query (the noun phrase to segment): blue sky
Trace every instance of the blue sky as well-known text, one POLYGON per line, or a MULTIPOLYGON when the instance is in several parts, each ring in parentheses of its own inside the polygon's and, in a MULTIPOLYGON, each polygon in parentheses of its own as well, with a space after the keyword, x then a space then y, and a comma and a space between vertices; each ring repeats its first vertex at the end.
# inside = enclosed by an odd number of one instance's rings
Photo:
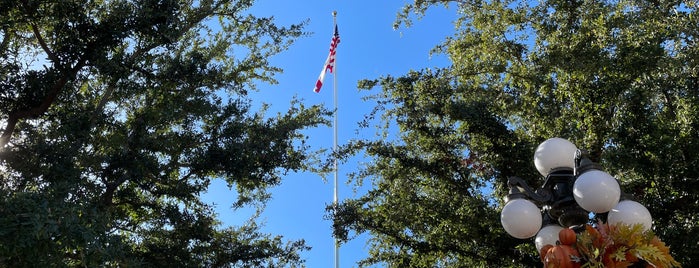
MULTIPOLYGON (((407 1, 291 1, 259 0, 251 11, 258 16, 274 16, 277 24, 284 25, 310 20, 305 30, 311 34, 296 41, 289 49, 271 59, 273 64, 285 70, 275 77, 279 83, 275 85, 261 85, 258 92, 251 95, 254 101, 272 104, 272 112, 288 110, 292 97, 300 98, 306 105, 322 104, 333 109, 333 74, 326 75, 325 83, 320 93, 311 92, 327 55, 333 28, 332 10, 338 11, 337 20, 341 41, 337 50, 338 130, 338 143, 343 144, 353 139, 373 137, 375 129, 358 131, 358 122, 372 109, 372 103, 364 103, 361 98, 366 93, 357 91, 357 81, 367 78, 378 78, 389 74, 399 76, 409 71, 450 65, 444 55, 429 55, 430 50, 454 32, 452 23, 456 16, 456 9, 433 8, 423 19, 416 21, 411 28, 394 30, 392 26, 397 13, 407 1)), ((332 173, 325 182, 319 175, 310 173, 293 173, 284 177, 281 185, 271 189, 272 197, 260 219, 264 224, 262 230, 267 233, 283 235, 287 240, 304 239, 312 249, 302 253, 308 267, 332 267, 334 263, 331 222, 323 219, 325 208, 333 199, 332 173)), ((204 198, 207 202, 217 204, 216 210, 225 225, 237 225, 245 221, 250 215, 250 211, 230 209, 236 194, 227 188, 223 181, 215 181, 204 198)), ((366 236, 361 236, 354 240, 342 245, 340 249, 340 267, 357 267, 356 262, 367 256, 366 236)), ((371 160, 358 157, 339 166, 339 199, 351 198, 362 192, 354 192, 353 187, 347 184, 346 173, 356 170, 357 166, 371 160)), ((312 148, 333 148, 333 127, 321 127, 304 131, 312 148)))

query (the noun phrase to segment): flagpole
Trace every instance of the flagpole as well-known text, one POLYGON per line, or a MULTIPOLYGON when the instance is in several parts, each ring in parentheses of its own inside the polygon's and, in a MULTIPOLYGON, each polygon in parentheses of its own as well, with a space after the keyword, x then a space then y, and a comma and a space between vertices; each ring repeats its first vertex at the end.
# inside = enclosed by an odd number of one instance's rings
MULTIPOLYGON (((337 76, 337 59, 335 58, 333 73, 334 108, 333 135, 333 152, 336 153, 338 144, 338 132, 337 128, 338 122, 338 109, 337 76)), ((338 162, 337 157, 334 157, 334 188, 333 203, 335 207, 338 205, 338 162)), ((335 238, 334 245, 334 256, 335 268, 339 268, 339 242, 337 238, 335 238)), ((337 11, 332 11, 333 19, 333 31, 337 30, 337 23, 336 21, 337 11)))

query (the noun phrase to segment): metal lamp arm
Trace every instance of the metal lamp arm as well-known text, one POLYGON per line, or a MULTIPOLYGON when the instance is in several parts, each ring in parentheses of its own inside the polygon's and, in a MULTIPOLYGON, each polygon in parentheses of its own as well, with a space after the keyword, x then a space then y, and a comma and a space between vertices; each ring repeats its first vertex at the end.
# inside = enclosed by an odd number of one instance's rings
POLYGON ((508 186, 510 189, 508 196, 508 199, 525 198, 534 201, 535 203, 542 204, 548 202, 551 198, 551 194, 548 190, 541 188, 534 190, 522 179, 518 177, 509 177, 508 180, 508 186))

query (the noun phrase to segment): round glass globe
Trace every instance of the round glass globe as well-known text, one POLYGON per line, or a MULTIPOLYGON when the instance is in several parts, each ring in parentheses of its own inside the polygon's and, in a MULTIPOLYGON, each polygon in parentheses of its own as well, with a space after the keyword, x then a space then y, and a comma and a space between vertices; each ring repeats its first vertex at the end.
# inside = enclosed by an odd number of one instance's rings
POLYGON ((507 233, 516 238, 525 239, 532 237, 538 232, 542 224, 542 218, 540 209, 533 203, 525 199, 512 199, 503 208, 501 215, 501 223, 507 233))
POLYGON ((555 246, 559 240, 559 232, 564 228, 560 226, 555 224, 551 224, 542 228, 537 234, 535 238, 535 245, 538 253, 545 245, 551 245, 555 246))
POLYGON ((539 145, 535 151, 534 162, 537 169, 543 176, 547 176, 551 169, 563 167, 567 167, 573 169, 575 166, 575 155, 577 148, 574 144, 567 140, 562 138, 550 138, 539 145))
POLYGON ((612 176, 605 172, 600 170, 591 170, 580 174, 574 184, 573 190, 575 201, 584 209, 596 213, 604 213, 609 211, 616 206, 619 201, 621 192, 619 184, 612 176))
POLYGON ((613 225, 619 223, 629 224, 627 225, 642 224, 644 227, 644 232, 650 229, 652 225, 652 218, 650 213, 646 207, 639 203, 635 201, 629 200, 623 200, 616 205, 608 214, 608 224, 613 225))

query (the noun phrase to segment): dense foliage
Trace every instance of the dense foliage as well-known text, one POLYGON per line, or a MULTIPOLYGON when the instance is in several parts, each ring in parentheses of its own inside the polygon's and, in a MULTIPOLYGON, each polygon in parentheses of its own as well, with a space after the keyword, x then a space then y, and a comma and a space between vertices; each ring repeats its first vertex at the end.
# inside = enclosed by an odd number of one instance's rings
POLYGON ((210 204, 203 203, 200 196, 214 179, 223 179, 238 192, 236 206, 265 204, 268 187, 278 184, 284 171, 306 169, 312 155, 298 130, 326 123, 327 111, 293 102, 288 112, 268 116, 264 110, 252 111, 247 92, 260 82, 274 82, 272 75, 281 70, 268 64, 269 57, 287 48, 294 39, 302 35, 303 24, 279 27, 270 18, 256 17, 245 12, 254 1, 242 0, 99 0, 79 1, 1 0, 0 9, 0 267, 100 267, 104 266, 185 267, 277 266, 302 264, 298 252, 308 248, 303 241, 284 241, 282 237, 261 233, 254 221, 242 226, 222 228, 210 204))
POLYGON ((397 26, 410 21, 412 14, 420 16, 435 5, 444 5, 458 12, 454 35, 436 48, 436 52, 446 53, 453 63, 450 68, 413 71, 400 77, 389 76, 360 82, 361 89, 382 89, 371 96, 377 107, 364 123, 367 127, 377 122, 387 135, 375 140, 358 140, 344 147, 343 156, 364 153, 373 160, 352 176, 356 183, 369 182, 374 186, 365 195, 345 201, 330 210, 335 222, 335 235, 342 240, 351 239, 354 234, 368 232, 370 236, 370 255, 362 264, 386 263, 389 267, 536 267, 542 264, 531 240, 519 240, 508 236, 500 226, 499 214, 508 176, 518 176, 526 179, 530 185, 539 186, 542 181, 532 162, 536 145, 551 137, 566 138, 591 153, 591 157, 622 182, 623 189, 648 207, 654 219, 653 231, 668 245, 674 257, 685 267, 699 266, 699 217, 699 87, 699 19, 696 1, 576 0, 506 1, 434 1, 414 0, 399 14, 397 26))

